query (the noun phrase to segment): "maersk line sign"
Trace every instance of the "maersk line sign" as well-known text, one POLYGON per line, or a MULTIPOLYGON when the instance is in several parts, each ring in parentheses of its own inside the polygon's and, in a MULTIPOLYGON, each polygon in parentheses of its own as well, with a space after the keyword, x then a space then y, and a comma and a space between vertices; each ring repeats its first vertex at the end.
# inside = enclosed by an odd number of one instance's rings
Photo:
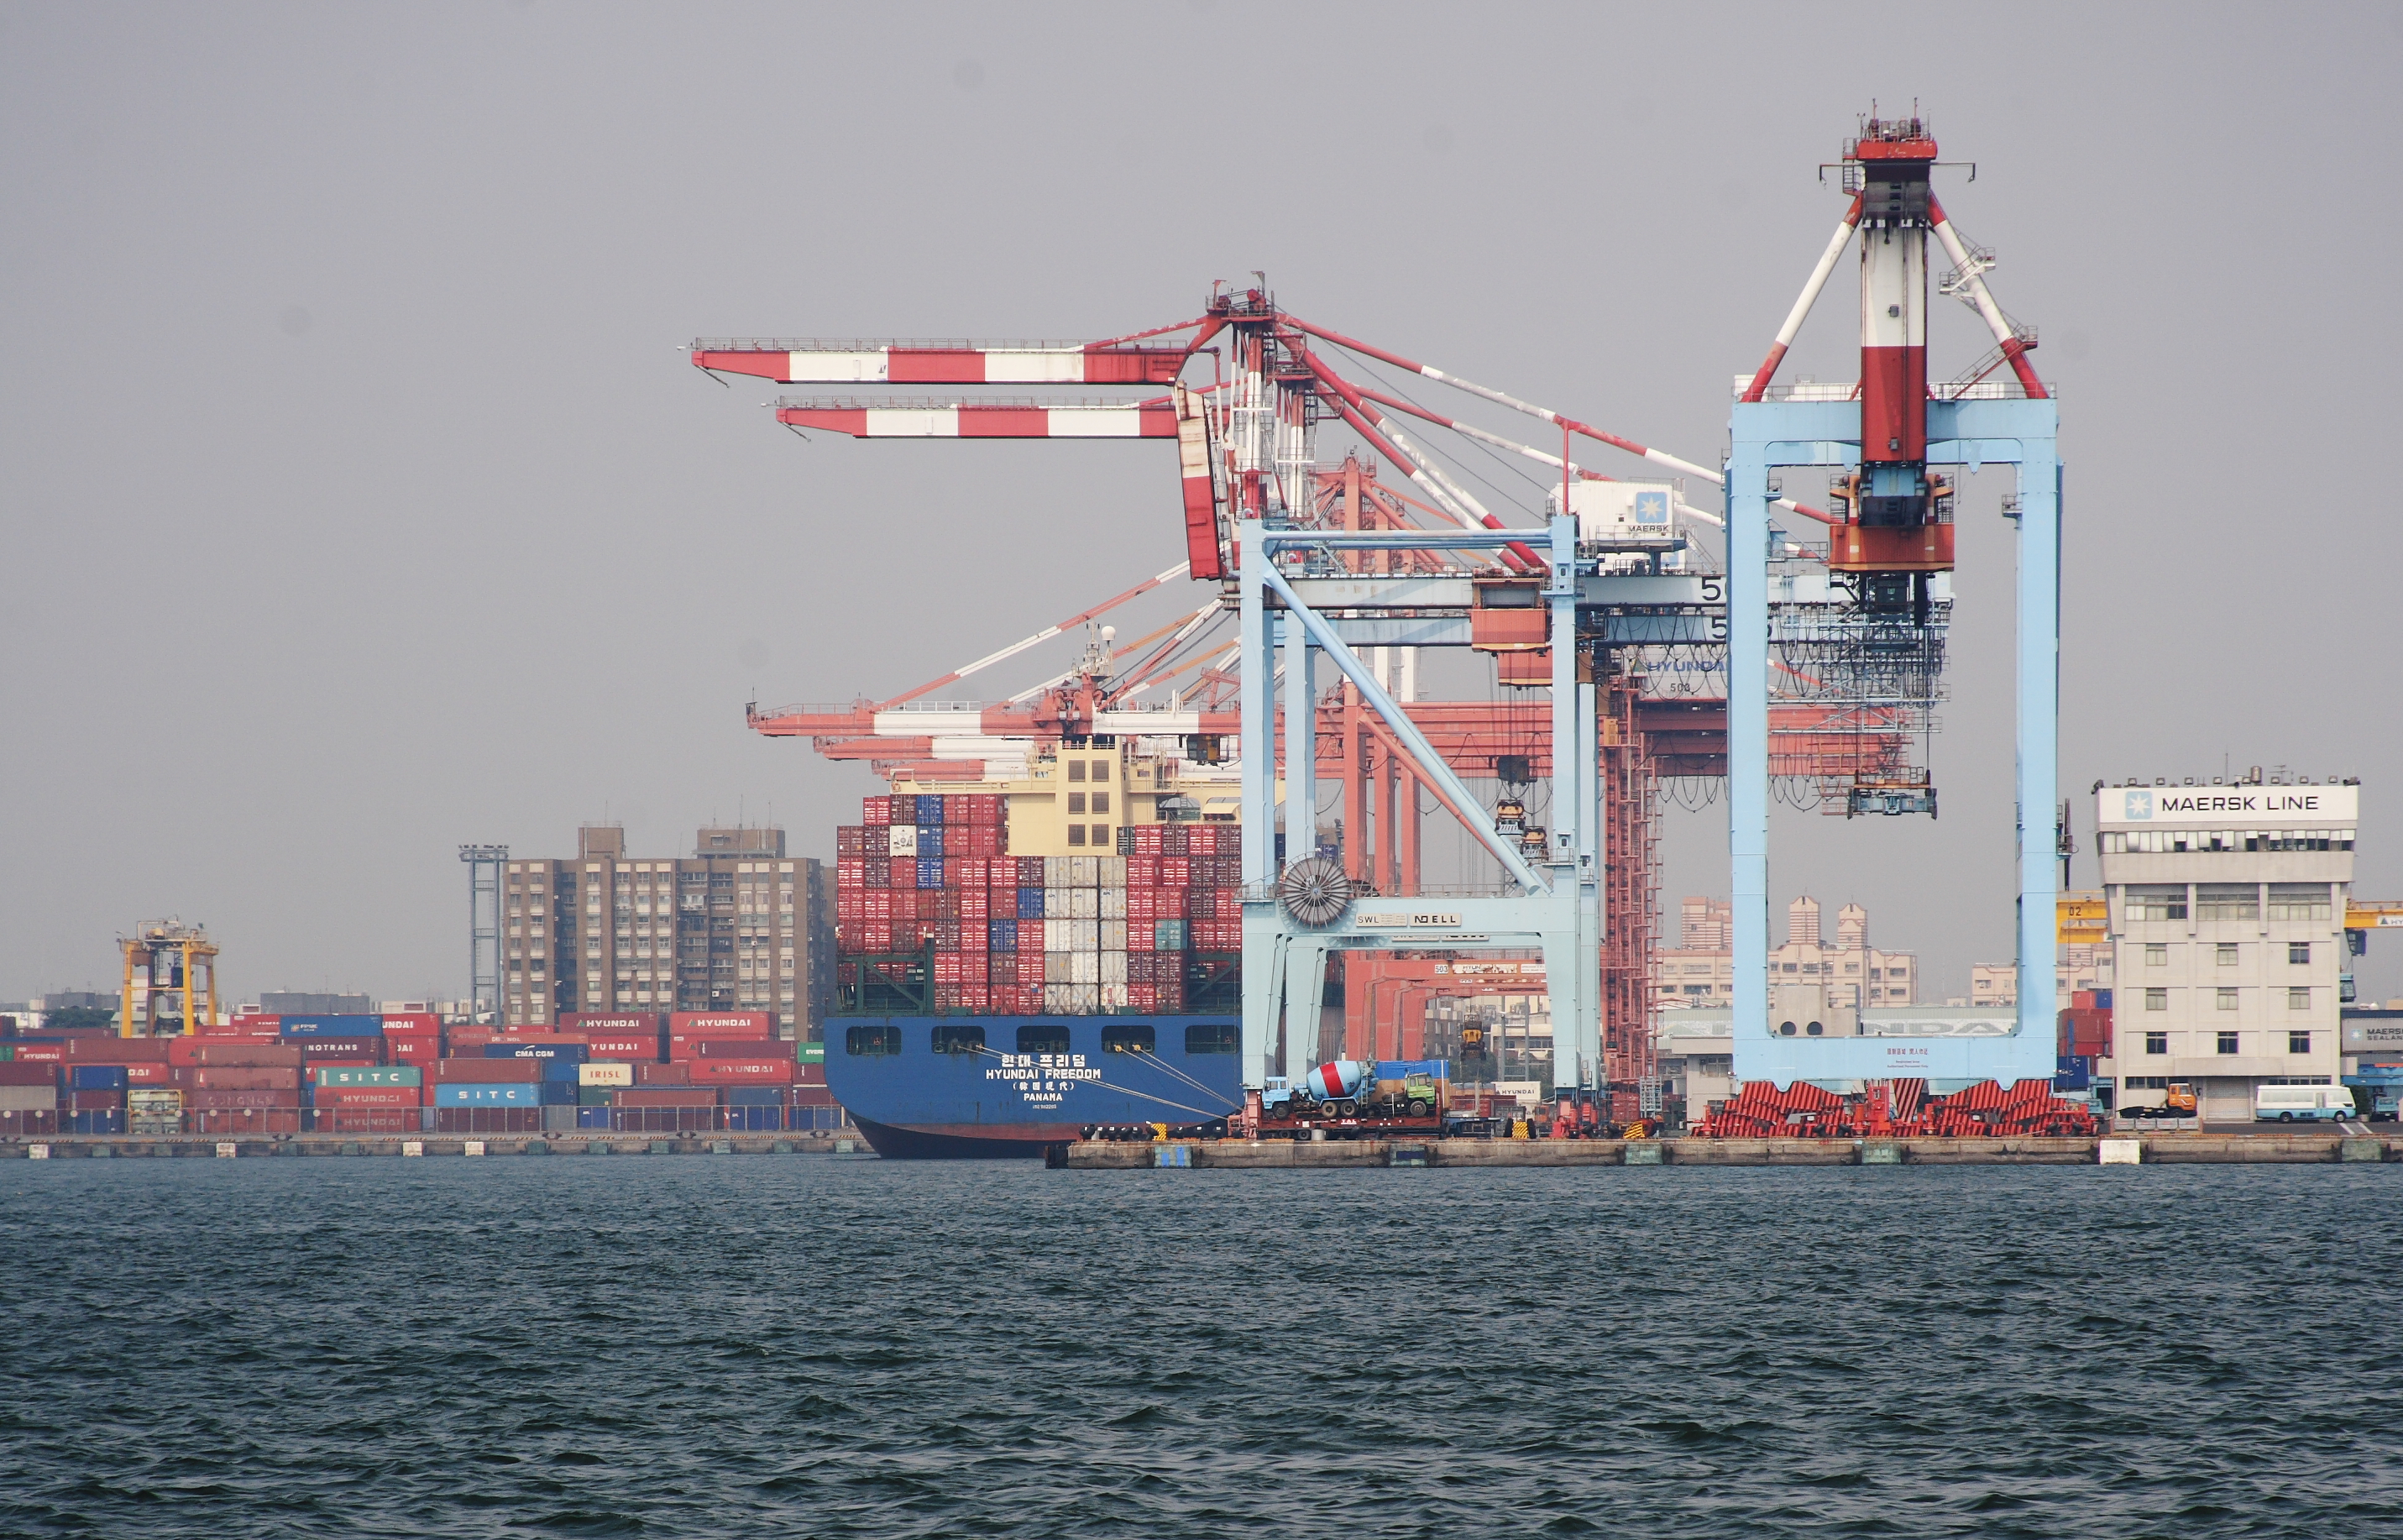
POLYGON ((2107 787, 2097 793, 2097 825, 2117 827, 2165 825, 2202 825, 2218 828, 2352 826, 2358 823, 2358 786, 2332 785, 2253 785, 2197 787, 2107 787))

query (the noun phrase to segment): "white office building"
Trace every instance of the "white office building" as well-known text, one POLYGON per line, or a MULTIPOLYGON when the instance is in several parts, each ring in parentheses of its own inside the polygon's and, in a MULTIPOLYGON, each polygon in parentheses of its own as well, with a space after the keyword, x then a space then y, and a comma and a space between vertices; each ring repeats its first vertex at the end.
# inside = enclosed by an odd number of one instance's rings
POLYGON ((2236 784, 2156 782, 2097 786, 2098 856, 2106 897, 2114 989, 2111 1053, 2096 1063, 2097 1088, 2110 1087, 2118 1107, 2159 1105, 2173 1083, 2195 1087, 2206 1122, 2249 1119, 2255 1088, 2265 1083, 2337 1084, 2340 1075, 2340 980, 2344 968, 2343 918, 2353 879, 2358 783, 2263 776, 2257 771, 2236 784))

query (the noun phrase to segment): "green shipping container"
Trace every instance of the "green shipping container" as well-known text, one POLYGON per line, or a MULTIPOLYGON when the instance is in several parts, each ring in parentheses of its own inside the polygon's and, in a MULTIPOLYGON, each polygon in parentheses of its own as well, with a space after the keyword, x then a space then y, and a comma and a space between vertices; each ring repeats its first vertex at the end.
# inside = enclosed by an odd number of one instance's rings
POLYGON ((420 1087, 423 1082, 422 1067, 415 1065, 374 1066, 326 1065, 316 1069, 313 1083, 326 1087, 420 1087))
POLYGON ((823 1063, 825 1057, 825 1044, 821 1042, 801 1042, 797 1045, 797 1059, 802 1063, 823 1063))
POLYGON ((611 1088, 590 1087, 579 1087, 577 1104, 581 1106, 603 1107, 614 1106, 615 1089, 611 1088))

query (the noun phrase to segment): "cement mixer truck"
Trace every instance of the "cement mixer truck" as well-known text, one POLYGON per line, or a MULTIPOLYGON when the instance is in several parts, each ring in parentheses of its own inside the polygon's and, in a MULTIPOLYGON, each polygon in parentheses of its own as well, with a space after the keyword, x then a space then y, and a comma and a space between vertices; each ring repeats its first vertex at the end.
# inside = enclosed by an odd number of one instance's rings
POLYGON ((1389 1133, 1439 1131, 1444 1109, 1443 1082, 1423 1068, 1339 1059, 1318 1065, 1299 1079, 1270 1078, 1262 1095, 1263 1132, 1285 1132, 1307 1138, 1312 1129, 1323 1129, 1335 1137, 1380 1137, 1389 1133), (1380 1075, 1381 1067, 1394 1073, 1380 1075))

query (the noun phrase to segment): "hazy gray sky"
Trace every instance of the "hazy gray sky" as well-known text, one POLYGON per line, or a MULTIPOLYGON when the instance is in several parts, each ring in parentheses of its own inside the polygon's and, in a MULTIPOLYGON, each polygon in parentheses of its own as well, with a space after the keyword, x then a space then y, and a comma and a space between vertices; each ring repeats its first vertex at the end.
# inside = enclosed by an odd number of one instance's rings
MULTIPOLYGON (((1298 312, 1707 463, 1723 446, 1729 377, 1754 367, 1840 211, 1815 177, 1868 105, 1922 106, 1956 173, 1942 196, 1964 230, 1998 251, 2001 302, 2042 329, 2041 371, 2061 382, 2068 473, 2063 784, 2269 764, 2365 778, 2361 887, 2403 895, 2392 587, 2403 546, 2387 471, 2399 327, 2382 256, 2396 247, 2402 13, 2394 6, 2079 6, 1874 12, 1806 7, 583 6, 543 3, 400 6, 0 6, 0 233, 8 794, 0 825, 0 997, 114 980, 117 933, 167 912, 210 923, 235 998, 279 987, 455 994, 466 971, 462 840, 565 853, 579 822, 621 818, 638 852, 682 854, 701 822, 772 816, 820 856, 870 778, 745 731, 742 705, 896 691, 1113 592, 1180 557, 1174 454, 1163 445, 804 443, 684 361, 696 334, 1101 337, 1194 315, 1212 280, 1261 269, 1298 312)), ((2010 950, 2009 542, 1990 471, 1966 501, 1940 823, 1781 818, 1771 888, 1868 904, 1878 944, 1918 950, 1934 996, 2010 950)), ((1721 813, 1674 816, 1666 899, 1726 888, 1721 813)), ((1840 273, 1786 372, 1851 377, 1850 271, 1840 273)), ((1946 309, 1933 329, 1939 377, 1984 351, 1972 316, 1946 309)), ((2363 969, 2369 993, 2403 993, 2403 945, 2363 969)))

